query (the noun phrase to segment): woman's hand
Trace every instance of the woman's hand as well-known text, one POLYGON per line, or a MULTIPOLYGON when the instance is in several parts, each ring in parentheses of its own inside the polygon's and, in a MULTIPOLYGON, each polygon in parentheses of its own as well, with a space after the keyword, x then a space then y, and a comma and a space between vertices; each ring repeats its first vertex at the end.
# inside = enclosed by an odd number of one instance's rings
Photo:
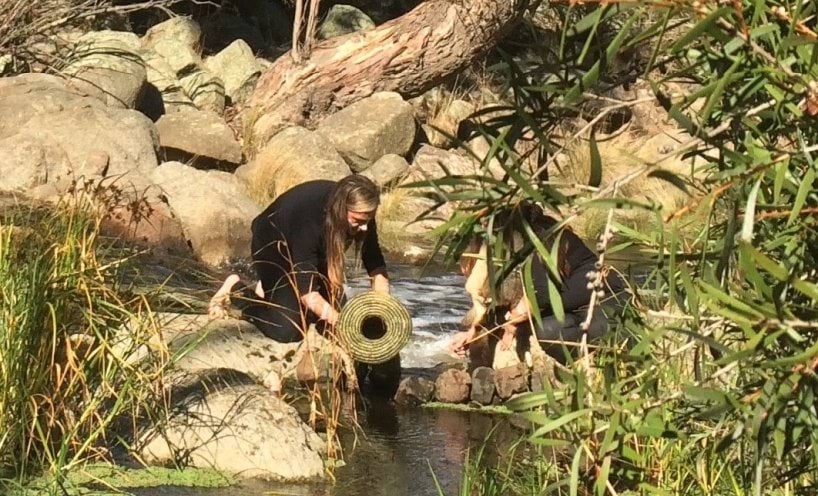
POLYGON ((503 326, 503 330, 504 332, 500 342, 502 349, 507 350, 514 350, 514 341, 516 334, 517 326, 509 323, 503 326))
POLYGON ((371 289, 376 292, 383 293, 390 293, 390 288, 389 279, 385 275, 380 273, 376 273, 371 279, 371 289))
POLYGON ((466 358, 469 343, 474 337, 476 333, 476 328, 472 326, 469 330, 457 333, 451 339, 448 346, 448 351, 455 356, 462 359, 466 358))
POLYGON ((340 312, 335 309, 327 302, 320 316, 320 319, 325 321, 328 324, 333 327, 337 324, 340 316, 340 312))
POLYGON ((524 321, 529 319, 530 313, 530 309, 527 298, 522 298, 518 303, 518 304, 505 314, 505 319, 510 323, 516 324, 524 321))

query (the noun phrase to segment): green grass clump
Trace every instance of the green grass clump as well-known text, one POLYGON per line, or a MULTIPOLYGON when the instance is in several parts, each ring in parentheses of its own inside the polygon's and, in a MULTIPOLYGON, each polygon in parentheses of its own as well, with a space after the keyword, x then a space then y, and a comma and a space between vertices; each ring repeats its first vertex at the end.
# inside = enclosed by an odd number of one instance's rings
POLYGON ((143 323, 151 320, 142 318, 150 311, 143 297, 131 297, 119 283, 119 272, 129 258, 100 236, 103 209, 89 197, 79 194, 55 208, 15 207, 5 210, 0 227, 0 476, 24 483, 32 477, 46 475, 56 487, 62 482, 66 473, 86 460, 107 456, 107 449, 122 433, 111 429, 115 420, 149 410, 162 403, 155 386, 168 359, 164 353, 152 353, 149 359, 137 362, 127 359, 137 347, 158 342, 158 330, 143 323))

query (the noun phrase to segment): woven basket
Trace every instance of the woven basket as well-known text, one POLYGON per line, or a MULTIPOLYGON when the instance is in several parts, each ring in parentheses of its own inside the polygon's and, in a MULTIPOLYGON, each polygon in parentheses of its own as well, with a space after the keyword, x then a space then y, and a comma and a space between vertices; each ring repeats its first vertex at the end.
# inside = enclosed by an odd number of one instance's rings
POLYGON ((339 339, 344 347, 354 359, 360 362, 371 364, 383 363, 396 356, 409 341, 412 331, 412 324, 411 317, 403 304, 396 298, 388 294, 369 291, 357 295, 350 299, 342 309, 336 329, 339 339), (383 322, 383 335, 376 338, 371 338, 364 335, 364 326, 367 320, 375 318, 383 322))

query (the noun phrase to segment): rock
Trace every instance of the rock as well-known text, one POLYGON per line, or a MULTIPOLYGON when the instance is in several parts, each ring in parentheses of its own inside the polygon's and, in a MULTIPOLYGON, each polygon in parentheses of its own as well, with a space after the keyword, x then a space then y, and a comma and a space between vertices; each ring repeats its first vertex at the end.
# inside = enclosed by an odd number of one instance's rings
POLYGON ((457 138, 460 124, 468 118, 476 110, 474 105, 468 102, 459 99, 455 99, 448 102, 433 118, 429 120, 424 128, 430 144, 436 147, 445 149, 451 147, 455 144, 449 136, 457 138))
POLYGON ((225 89, 224 84, 221 79, 204 70, 197 69, 181 78, 180 81, 182 89, 198 109, 209 111, 219 115, 223 114, 225 106, 225 89))
POLYGON ((233 132, 220 116, 210 111, 198 110, 189 110, 164 115, 157 121, 156 125, 159 135, 161 148, 168 160, 176 160, 191 164, 199 168, 208 168, 235 169, 242 160, 242 151, 241 146, 234 136, 233 132))
POLYGON ((280 132, 269 141, 251 162, 238 168, 235 173, 247 184, 253 197, 265 202, 269 201, 294 186, 307 181, 319 179, 338 180, 350 174, 349 168, 327 139, 320 134, 298 127, 291 127, 280 132))
POLYGON ((79 81, 100 92, 100 96, 109 106, 121 108, 135 108, 147 80, 145 65, 139 53, 140 43, 139 39, 134 33, 113 31, 88 32, 80 38, 63 73, 79 81))
POLYGON ((238 39, 218 53, 205 59, 204 66, 212 74, 221 79, 224 83, 225 94, 232 104, 242 103, 251 95, 261 73, 262 68, 257 61, 250 46, 242 40, 238 39))
POLYGON ((495 377, 496 389, 498 397, 504 400, 511 398, 514 394, 524 392, 528 390, 528 370, 524 362, 517 365, 500 369, 495 371, 495 377))
POLYGON ((144 49, 152 50, 166 61, 176 76, 183 76, 195 70, 201 61, 200 57, 201 47, 201 29, 194 19, 183 17, 176 17, 151 27, 142 39, 142 45, 144 49))
POLYGON ((193 467, 206 467, 241 477, 293 482, 321 479, 325 473, 321 453, 326 448, 318 435, 301 421, 295 409, 274 396, 248 376, 229 369, 213 369, 179 378, 171 389, 171 416, 161 429, 153 429, 142 436, 143 447, 140 454, 150 464, 168 464, 183 461, 193 467))
POLYGON ((516 337, 512 339, 510 349, 505 349, 503 345, 499 342, 495 345, 495 350, 493 356, 492 368, 496 370, 514 366, 521 363, 520 357, 517 352, 517 339, 516 337))
POLYGON ((495 389, 494 370, 488 367, 477 367, 472 374, 472 379, 471 400, 480 404, 485 405, 491 404, 494 396, 495 389))
POLYGON ((258 27, 241 17, 227 12, 223 8, 216 12, 201 19, 204 46, 211 53, 220 51, 234 42, 240 40, 248 45, 255 52, 267 49, 272 45, 265 40, 258 27))
POLYGON ((415 127, 414 112, 412 106, 401 98, 399 94, 390 92, 381 92, 357 102, 324 119, 316 130, 329 139, 354 172, 360 172, 368 168, 378 159, 387 154, 395 154, 404 156, 408 153, 415 138, 415 127))
POLYGON ((325 18, 318 30, 317 37, 322 40, 355 32, 367 30, 374 28, 375 24, 364 12, 357 8, 349 5, 337 4, 331 7, 325 18))
POLYGON ((400 179, 407 171, 409 167, 408 162, 403 157, 393 154, 387 154, 376 161, 372 166, 366 170, 361 174, 373 180, 378 186, 382 188, 400 179))
POLYGON ((138 174, 129 174, 104 183, 118 200, 111 205, 102 224, 104 232, 142 247, 148 247, 179 255, 188 255, 192 252, 187 244, 180 220, 175 216, 161 190, 148 179, 138 174))
POLYGON ((428 402, 432 399, 435 389, 435 383, 427 379, 420 377, 408 377, 400 383, 395 397, 395 401, 400 404, 407 405, 416 405, 428 402))
POLYGON ((12 71, 13 64, 14 60, 10 54, 4 54, 0 56, 0 76, 4 76, 12 71))
POLYGON ((201 171, 177 162, 169 162, 161 165, 154 170, 150 178, 165 191, 173 211, 181 221, 185 234, 197 256, 207 264, 218 265, 240 257, 250 257, 250 225, 252 220, 261 210, 257 204, 247 196, 243 186, 235 176, 226 172, 218 171, 201 171))
POLYGON ((470 394, 471 376, 466 372, 461 370, 451 369, 442 373, 435 382, 435 395, 438 401, 449 403, 463 403, 469 399, 470 394))
POLYGON ((530 373, 530 388, 532 392, 540 392, 545 390, 555 379, 555 363, 553 358, 546 356, 535 356, 532 361, 532 365, 530 373))
POLYGON ((9 178, 9 190, 83 177, 118 176, 135 171, 146 173, 157 166, 158 137, 152 122, 137 111, 110 108, 73 85, 57 77, 43 74, 28 74, 0 80, 0 145, 4 150, 4 167, 15 172, 9 178), (15 163, 8 159, 12 156, 17 156, 15 163), (22 154, 21 149, 29 150, 22 154))

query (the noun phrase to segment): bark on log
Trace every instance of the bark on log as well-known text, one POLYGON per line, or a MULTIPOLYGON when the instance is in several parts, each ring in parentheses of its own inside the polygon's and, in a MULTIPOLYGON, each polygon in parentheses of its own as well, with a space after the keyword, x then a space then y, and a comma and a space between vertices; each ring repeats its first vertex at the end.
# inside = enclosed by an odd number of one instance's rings
POLYGON ((433 87, 489 50, 516 22, 529 4, 529 0, 429 0, 408 13, 369 31, 331 39, 315 46, 309 59, 297 64, 288 56, 281 57, 262 76, 244 114, 245 124, 251 126, 252 142, 261 146, 278 131, 289 125, 310 126, 317 118, 379 91, 395 91, 406 97, 416 96, 433 87))

